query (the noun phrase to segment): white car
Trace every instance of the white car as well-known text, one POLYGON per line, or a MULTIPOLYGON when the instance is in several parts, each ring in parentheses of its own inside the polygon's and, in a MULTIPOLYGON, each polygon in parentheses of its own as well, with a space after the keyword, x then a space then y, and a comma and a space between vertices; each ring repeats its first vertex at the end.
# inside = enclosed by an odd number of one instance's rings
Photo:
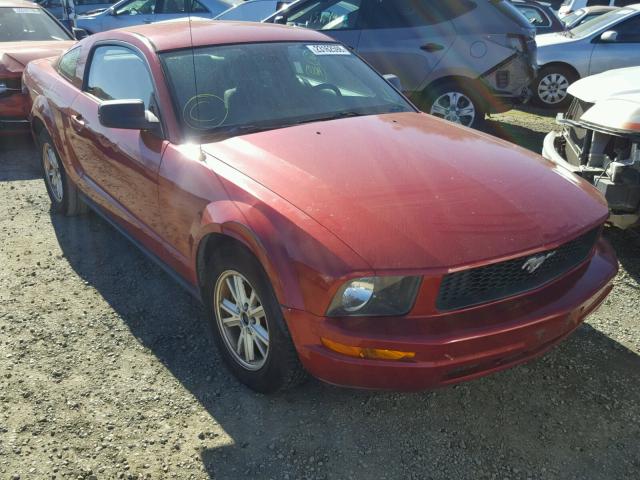
POLYGON ((567 31, 536 36, 537 52, 537 60, 539 71, 532 87, 535 101, 542 106, 559 108, 567 106, 571 99, 566 94, 569 85, 578 79, 612 69, 634 66, 640 66, 640 3, 614 10, 567 31))
POLYGON ((574 12, 581 8, 595 6, 611 6, 624 7, 636 3, 638 0, 564 0, 559 9, 559 15, 561 18, 574 12))
POLYGON ((545 137, 542 154, 560 167, 590 181, 605 197, 610 207, 610 223, 619 228, 626 228, 640 225, 640 67, 613 70, 579 80, 568 88, 574 99, 566 114, 559 114, 557 120, 562 128, 558 131, 552 131, 545 137))

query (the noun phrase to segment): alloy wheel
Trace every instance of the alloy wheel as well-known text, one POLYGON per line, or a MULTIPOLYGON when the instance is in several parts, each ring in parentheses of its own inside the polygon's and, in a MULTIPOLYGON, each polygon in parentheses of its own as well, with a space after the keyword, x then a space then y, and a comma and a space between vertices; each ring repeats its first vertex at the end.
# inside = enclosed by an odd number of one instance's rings
POLYGON ((560 103, 566 98, 568 93, 569 81, 567 77, 560 73, 551 73, 541 78, 538 84, 537 92, 540 99, 543 102, 550 105, 554 105, 560 103))
POLYGON ((270 342, 269 331, 265 309, 256 291, 247 279, 237 271, 229 270, 222 273, 216 283, 214 293, 214 303, 217 324, 225 345, 237 363, 247 370, 256 371, 263 367, 267 360, 269 354, 270 342))
POLYGON ((60 166, 55 152, 52 146, 47 142, 43 144, 42 157, 45 175, 45 179, 55 199, 59 203, 63 201, 64 191, 64 186, 60 166))
POLYGON ((439 96, 433 103, 430 110, 430 114, 447 120, 452 122, 461 124, 465 126, 471 126, 475 120, 476 114, 476 110, 473 101, 466 95, 460 92, 447 92, 439 96))

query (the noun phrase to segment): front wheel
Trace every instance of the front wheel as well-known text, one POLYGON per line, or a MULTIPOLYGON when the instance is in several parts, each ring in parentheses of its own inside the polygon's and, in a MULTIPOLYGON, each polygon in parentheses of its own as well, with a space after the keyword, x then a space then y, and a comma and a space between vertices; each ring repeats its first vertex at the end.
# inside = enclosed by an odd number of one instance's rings
POLYGON ((571 98, 568 92, 569 86, 577 79, 575 74, 567 68, 560 65, 554 66, 544 67, 540 72, 535 82, 534 96, 535 102, 540 106, 547 108, 556 108, 558 109, 567 107, 571 98))
POLYGON ((268 393, 290 389, 303 382, 307 375, 300 362, 281 310, 266 274, 257 260, 244 247, 223 250, 209 262, 211 271, 206 282, 204 292, 211 328, 216 342, 225 362, 233 374, 243 383, 257 392, 268 393))
POLYGON ((485 112, 481 103, 473 93, 468 88, 453 84, 446 84, 434 88, 429 91, 427 95, 426 110, 430 114, 440 118, 472 128, 479 128, 483 125, 485 118, 485 112))

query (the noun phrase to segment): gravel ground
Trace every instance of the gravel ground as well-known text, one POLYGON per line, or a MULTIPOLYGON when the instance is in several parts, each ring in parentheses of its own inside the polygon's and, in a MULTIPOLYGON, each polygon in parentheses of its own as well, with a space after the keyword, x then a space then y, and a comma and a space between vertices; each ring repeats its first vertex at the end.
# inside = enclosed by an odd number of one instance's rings
MULTIPOLYGON (((640 477, 640 237, 634 233, 607 232, 620 257, 621 267, 614 291, 602 307, 572 337, 538 361, 467 384, 420 394, 379 393, 335 388, 313 380, 294 392, 268 397, 250 393, 226 372, 215 349, 205 340, 202 308, 109 226, 94 215, 71 219, 51 214, 32 145, 26 140, 12 139, 0 146, 0 451, 0 479, 80 478, 354 479, 365 478, 394 479, 567 479, 571 478, 636 479, 640 477)), ((516 111, 494 116, 488 127, 499 135, 538 151, 552 118, 516 111)))

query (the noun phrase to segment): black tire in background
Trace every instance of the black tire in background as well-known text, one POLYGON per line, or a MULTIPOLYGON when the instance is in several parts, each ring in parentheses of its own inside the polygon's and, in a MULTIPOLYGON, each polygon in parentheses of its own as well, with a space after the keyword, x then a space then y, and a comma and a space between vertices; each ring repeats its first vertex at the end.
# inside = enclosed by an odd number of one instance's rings
POLYGON ((539 72, 534 82, 533 89, 533 99, 535 104, 544 108, 561 109, 566 109, 573 98, 567 92, 568 87, 579 78, 576 73, 566 66, 560 65, 550 65, 542 68, 539 72))
POLYGON ((422 106, 426 112, 437 117, 475 129, 481 129, 485 121, 485 105, 470 85, 460 82, 451 81, 428 87, 423 94, 422 106))

